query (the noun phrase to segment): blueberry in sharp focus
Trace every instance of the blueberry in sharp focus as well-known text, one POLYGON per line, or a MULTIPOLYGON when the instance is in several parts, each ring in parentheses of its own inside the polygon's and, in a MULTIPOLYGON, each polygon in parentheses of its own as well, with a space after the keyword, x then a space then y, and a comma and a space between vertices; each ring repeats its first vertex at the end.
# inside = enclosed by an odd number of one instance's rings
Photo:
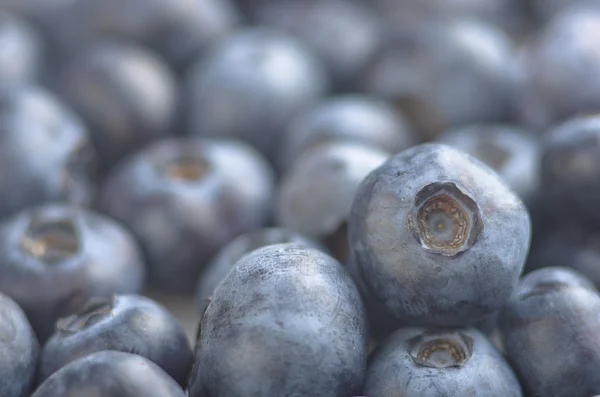
POLYGON ((279 165, 282 170, 289 169, 302 154, 313 147, 326 143, 338 141, 347 141, 360 143, 393 154, 405 149, 414 144, 416 140, 415 134, 401 113, 388 102, 373 96, 356 94, 332 97, 317 104, 310 110, 302 114, 292 121, 286 131, 280 152, 280 158, 279 165))
POLYGON ((140 291, 143 285, 145 270, 140 253, 131 235, 117 223, 101 215, 81 209, 58 204, 49 204, 23 211, 3 221, 0 225, 0 291, 14 299, 25 311, 39 339, 43 344, 53 331, 55 321, 59 318, 73 314, 92 296, 109 296, 115 293, 135 293, 140 291))
POLYGON ((424 139, 431 139, 444 130, 466 124, 485 122, 505 122, 513 117, 513 105, 517 84, 514 62, 515 53, 512 43, 503 33, 492 25, 475 19, 432 18, 399 25, 391 30, 377 59, 373 61, 366 75, 364 84, 367 92, 379 95, 391 100, 407 115, 411 123, 424 139))
POLYGON ((504 308, 500 318, 500 325, 506 349, 507 356, 522 382, 524 388, 532 397, 553 396, 585 397, 600 393, 600 378, 597 371, 600 366, 600 336, 598 332, 600 325, 600 295, 583 276, 574 275, 572 271, 555 268, 547 268, 530 273, 524 277, 518 290, 504 308))
POLYGON ((503 357, 481 333, 473 329, 441 330, 410 327, 400 329, 393 334, 375 351, 370 359, 363 393, 367 396, 386 397, 434 397, 457 396, 488 397, 519 397, 523 395, 519 381, 503 357))
POLYGON ((338 0, 306 0, 302 1, 273 1, 256 6, 256 20, 259 24, 276 27, 288 32, 301 40, 318 54, 328 69, 334 84, 339 90, 345 91, 355 89, 362 74, 381 46, 383 39, 383 24, 378 15, 368 4, 354 1, 338 0))
POLYGON ((253 396, 257 397, 318 395, 324 397, 350 396, 359 394, 363 383, 367 349, 366 321, 362 303, 358 292, 342 265, 327 255, 317 250, 293 244, 279 244, 258 249, 243 257, 217 288, 200 324, 200 330, 195 352, 196 361, 190 380, 189 397, 200 397, 216 395, 223 397, 253 396))
POLYGON ((139 355, 115 351, 103 351, 86 356, 70 363, 55 373, 42 384, 38 388, 31 397, 64 397, 68 396, 91 397, 186 397, 185 393, 177 383, 159 367, 151 361, 139 355))
POLYGON ((138 43, 159 53, 175 68, 180 70, 186 67, 189 62, 232 31, 240 23, 240 16, 230 0, 105 0, 99 2, 95 0, 75 0, 62 17, 63 25, 56 28, 62 45, 68 48, 81 48, 100 37, 114 37, 138 43))
POLYGON ((149 279, 154 286, 168 292, 191 293, 195 287, 200 271, 220 248, 238 234, 263 226, 269 217, 274 179, 272 170, 263 158, 249 146, 239 141, 195 138, 175 138, 158 141, 135 154, 110 174, 102 191, 101 205, 104 211, 127 226, 139 240, 146 254, 149 268, 149 279))
POLYGON ((355 193, 360 183, 368 174, 387 160, 388 154, 377 149, 359 144, 338 142, 316 147, 302 155, 287 174, 283 176, 278 192, 276 210, 276 218, 279 225, 311 237, 320 239, 332 237, 339 232, 342 239, 333 238, 331 249, 341 261, 347 257, 349 251, 346 226, 355 193))
POLYGON ((530 221, 528 213, 520 199, 492 170, 471 156, 445 145, 437 144, 422 144, 399 153, 367 176, 357 190, 349 220, 350 244, 367 287, 397 318, 414 325, 459 326, 472 323, 499 309, 507 300, 516 286, 526 258, 530 237, 530 221))
POLYGON ((496 171, 511 188, 524 200, 530 198, 538 188, 540 183, 540 173, 539 169, 540 155, 540 143, 533 134, 517 126, 494 124, 481 124, 477 125, 465 126, 444 132, 438 137, 437 142, 452 146, 477 158, 496 171))
POLYGON ((0 381, 0 394, 4 397, 25 397, 29 396, 34 382, 37 363, 40 347, 34 332, 26 316, 22 310, 14 301, 4 294, 0 294, 0 352, 0 370, 2 374, 0 381))
POLYGON ((230 242, 223 246, 203 271, 198 281, 196 292, 196 304, 200 313, 204 313, 216 288, 241 258, 256 249, 269 245, 287 243, 293 243, 302 245, 306 247, 323 250, 320 244, 298 233, 282 228, 269 228, 257 229, 241 235, 237 237, 230 242))
POLYGON ((185 107, 188 114, 188 126, 190 134, 215 137, 233 137, 247 141, 273 160, 278 151, 284 130, 290 121, 311 106, 327 92, 327 77, 318 59, 298 41, 282 32, 264 27, 255 27, 242 30, 227 38, 208 55, 199 59, 189 70, 186 82, 187 91, 185 107))
POLYGON ((86 129, 77 116, 50 93, 41 88, 29 85, 0 92, 0 113, 2 120, 2 131, 0 138, 0 218, 22 209, 49 201, 62 201, 80 205, 90 204, 93 191, 92 177, 95 154, 86 129))
POLYGON ((69 102, 82 116, 90 128, 93 141, 101 157, 103 169, 108 169, 127 155, 150 141, 170 134, 177 103, 177 83, 171 72, 161 59, 145 49, 129 44, 113 41, 102 41, 85 48, 68 60, 64 70, 60 88, 69 102))
POLYGON ((162 306, 150 299, 139 295, 116 295, 110 299, 93 299, 77 314, 61 319, 57 323, 55 332, 45 344, 41 354, 37 380, 42 381, 58 370, 74 360, 99 351, 112 350, 138 354, 151 360, 177 381, 180 385, 185 386, 193 361, 193 354, 183 328, 176 318, 162 306))
POLYGON ((595 45, 600 39, 600 7, 576 7, 557 14, 524 49, 521 65, 523 76, 523 90, 518 107, 523 121, 534 128, 545 128, 577 115, 597 112, 600 107, 600 49, 595 45))
POLYGON ((42 39, 36 29, 27 22, 14 15, 4 11, 0 11, 0 88, 5 89, 8 87, 23 85, 35 81, 38 77, 43 64, 43 53, 44 47, 42 39))

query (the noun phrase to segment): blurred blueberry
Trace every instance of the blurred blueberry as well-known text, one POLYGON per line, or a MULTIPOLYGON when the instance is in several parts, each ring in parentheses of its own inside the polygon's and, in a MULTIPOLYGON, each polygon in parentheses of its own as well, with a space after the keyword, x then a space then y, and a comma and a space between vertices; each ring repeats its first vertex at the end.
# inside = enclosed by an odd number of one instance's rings
POLYGON ((139 250, 129 233, 113 221, 100 215, 81 209, 55 204, 50 204, 21 212, 5 220, 0 226, 0 290, 15 300, 25 311, 40 341, 45 342, 52 332, 57 319, 75 313, 91 296, 109 296, 115 293, 138 293, 143 285, 145 271, 139 250))
POLYGON ((237 235, 264 225, 269 215, 274 179, 272 171, 264 159, 255 151, 245 144, 236 141, 195 138, 174 138, 156 142, 137 153, 110 174, 103 189, 101 200, 104 211, 128 226, 141 243, 148 261, 150 282, 164 291, 187 294, 193 291, 202 269, 219 249, 237 235))
POLYGON ((319 103, 312 109, 298 116, 290 125, 286 132, 280 153, 279 167, 284 170, 290 168, 301 154, 318 145, 335 141, 346 141, 355 142, 374 147, 383 151, 394 154, 411 146, 416 140, 415 134, 402 115, 389 103, 376 97, 365 95, 356 94, 332 97, 319 103))
POLYGON ((311 52, 293 38, 280 31, 262 27, 256 27, 243 30, 228 38, 210 54, 201 58, 189 71, 186 82, 187 94, 185 106, 187 110, 189 132, 194 135, 216 137, 234 137, 247 141, 273 160, 278 152, 282 135, 288 123, 319 100, 327 92, 327 80, 322 66, 311 52))
POLYGON ((571 8, 582 6, 592 5, 598 1, 596 0, 528 0, 524 3, 527 3, 535 21, 544 24, 548 22, 561 13, 567 11, 571 8))
POLYGON ((57 34, 62 45, 70 49, 84 48, 95 40, 107 37, 128 40, 158 52, 177 70, 181 70, 187 66, 191 60, 201 54, 208 48, 217 43, 237 27, 240 21, 240 16, 230 0, 71 0, 72 4, 62 16, 62 26, 57 27, 57 34))
POLYGON ((72 361, 99 351, 112 350, 138 354, 149 359, 159 366, 185 388, 193 360, 193 354, 183 328, 176 318, 163 307, 149 298, 136 295, 116 295, 109 299, 93 299, 81 310, 77 314, 58 320, 55 333, 45 344, 40 359, 38 381, 43 381, 52 374, 72 361))
POLYGON ((374 148, 351 142, 337 142, 316 147, 304 154, 283 178, 279 186, 275 211, 278 225, 317 239, 332 237, 339 232, 341 239, 333 239, 335 243, 343 245, 336 247, 329 247, 341 261, 347 257, 349 251, 346 226, 355 193, 362 180, 372 171, 386 161, 388 157, 386 153, 374 148))
POLYGON ((25 21, 7 12, 0 10, 0 89, 5 89, 9 87, 24 85, 37 80, 43 66, 43 55, 44 47, 42 39, 37 31, 25 21))
POLYGON ((600 238, 596 233, 591 234, 579 229, 569 228, 562 228, 548 234, 538 242, 533 245, 527 261, 527 270, 531 271, 545 267, 552 267, 559 266, 572 269, 585 276, 597 286, 600 286, 600 238))
POLYGON ((387 397, 432 397, 455 396, 490 397, 519 397, 523 395, 519 381, 501 354, 481 333, 473 329, 441 330, 417 328, 400 328, 376 350, 370 359, 365 386, 363 392, 366 396, 387 397))
POLYGON ((415 325, 460 326, 475 322, 499 309, 507 300, 516 286, 528 252, 530 236, 530 218, 522 202, 491 169, 471 156, 445 145, 437 144, 423 144, 404 151, 393 157, 366 177, 358 188, 349 221, 350 243, 369 292, 379 299, 398 319, 415 325))
POLYGON ((600 39, 600 7, 578 7, 558 14, 524 49, 520 62, 522 71, 523 89, 519 104, 521 119, 530 126, 539 129, 543 129, 574 116, 597 112, 600 108, 600 49, 596 44, 600 39))
POLYGON ((177 89, 176 82, 170 71, 163 62, 145 49, 122 43, 105 41, 94 44, 70 59, 64 70, 61 88, 66 98, 88 123, 94 143, 100 154, 104 169, 110 168, 128 154, 149 142, 172 133, 171 128, 177 104, 177 89))
POLYGON ((256 11, 258 23, 279 28, 288 32, 301 40, 319 55, 328 69, 333 82, 337 89, 344 91, 355 89, 362 74, 377 52, 382 44, 383 38, 383 25, 378 15, 371 6, 366 3, 350 0, 304 0, 300 1, 275 1, 267 2, 258 6, 256 11))
POLYGON ((540 145, 538 140, 529 132, 517 126, 494 124, 481 124, 461 127, 447 131, 440 135, 437 140, 440 143, 448 145, 465 152, 477 158, 496 171, 509 186, 523 199, 529 199, 538 188, 540 183, 540 173, 539 169, 540 157, 540 145))
POLYGON ((35 375, 40 348, 39 343, 31 326, 26 316, 22 310, 14 301, 4 294, 0 294, 0 349, 2 353, 0 357, 0 371, 2 375, 0 382, 0 395, 4 397, 24 397, 29 396, 35 379, 35 375))
POLYGON ((597 229, 600 227, 600 214, 597 204, 600 199, 600 158, 597 154, 600 149, 600 116, 582 116, 570 120, 553 128, 543 136, 542 144, 541 173, 543 188, 540 206, 545 204, 544 212, 564 223, 575 223, 597 229))
POLYGON ((504 308, 500 320, 507 356, 521 380, 524 388, 532 397, 553 396, 585 397, 600 393, 600 380, 597 369, 600 365, 600 338, 598 331, 600 324, 600 297, 590 282, 566 269, 546 268, 531 273, 524 277, 518 290, 504 308))
POLYGON ((515 53, 512 43, 504 33, 491 25, 475 19, 459 19, 433 18, 400 25, 391 31, 383 49, 371 66, 365 80, 365 91, 390 99, 407 115, 411 123, 424 139, 431 139, 444 130, 467 124, 486 122, 505 122, 511 120, 517 85, 515 53))
POLYGON ((115 351, 104 351, 85 356, 72 362, 51 376, 33 393, 32 397, 64 397, 68 396, 93 397, 186 397, 185 393, 177 383, 154 363, 139 355, 115 351))
POLYGON ((22 87, 0 92, 0 116, 2 120, 2 131, 0 138, 0 216, 5 216, 22 209, 49 201, 64 201, 79 205, 89 204, 93 192, 92 177, 95 154, 86 129, 77 116, 50 93, 41 88, 33 86, 22 87))
POLYGON ((410 24, 428 19, 441 17, 451 19, 466 17, 478 18, 497 26, 516 37, 520 37, 527 31, 528 23, 525 4, 528 0, 523 1, 519 0, 404 0, 400 1, 394 0, 375 0, 374 2, 385 18, 387 23, 395 26, 408 23, 410 24))
POLYGON ((199 338, 196 347, 196 362, 190 380, 189 397, 196 397, 218 395, 222 397, 261 396, 293 396, 316 395, 324 397, 351 396, 359 393, 363 383, 367 349, 366 320, 358 291, 342 266, 332 258, 317 250, 293 244, 278 244, 259 249, 243 257, 218 287, 201 321, 199 338))
POLYGON ((205 268, 199 279, 196 291, 196 304, 200 313, 204 313, 216 288, 241 258, 245 255, 259 248, 270 245, 285 243, 293 243, 302 245, 306 247, 323 250, 323 248, 316 242, 297 233, 281 228, 265 228, 254 230, 239 236, 220 249, 218 253, 205 268))

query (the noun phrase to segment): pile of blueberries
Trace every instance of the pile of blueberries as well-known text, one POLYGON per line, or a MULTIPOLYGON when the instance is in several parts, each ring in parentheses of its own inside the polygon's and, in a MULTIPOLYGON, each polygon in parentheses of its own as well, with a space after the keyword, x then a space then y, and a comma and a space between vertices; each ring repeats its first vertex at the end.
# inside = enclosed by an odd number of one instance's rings
POLYGON ((591 397, 600 394, 600 124, 600 0, 0 0, 0 397, 591 397), (184 318, 169 308, 170 299, 181 299, 195 309, 184 318))

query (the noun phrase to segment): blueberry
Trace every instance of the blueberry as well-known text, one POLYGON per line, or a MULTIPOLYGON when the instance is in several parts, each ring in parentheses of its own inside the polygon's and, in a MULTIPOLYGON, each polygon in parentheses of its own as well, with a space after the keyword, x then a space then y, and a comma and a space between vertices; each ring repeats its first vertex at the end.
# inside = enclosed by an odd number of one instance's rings
POLYGON ((478 20, 433 18, 400 25, 390 32, 383 49, 367 72, 364 85, 367 92, 380 95, 393 101, 402 109, 416 129, 426 139, 430 139, 444 130, 466 124, 485 122, 507 122, 513 117, 513 103, 517 86, 517 76, 514 65, 515 52, 512 43, 502 32, 491 25, 478 20))
POLYGON ((347 240, 346 223, 349 216, 353 198, 360 183, 370 172, 385 162, 388 156, 385 152, 356 143, 343 143, 339 142, 317 147, 305 153, 282 179, 278 192, 276 212, 276 218, 279 225, 314 238, 324 238, 331 237, 338 232, 342 233, 343 240, 335 239, 338 243, 346 243, 339 247, 330 247, 339 259, 345 259, 349 250, 347 240))
POLYGON ((519 381, 503 357, 481 333, 473 329, 441 330, 410 327, 400 329, 390 336, 376 351, 370 359, 363 393, 368 396, 385 397, 397 397, 400 390, 403 397, 481 396, 490 397, 519 397, 523 395, 519 381))
POLYGON ((526 33, 527 23, 526 7, 523 5, 528 1, 512 0, 406 0, 401 1, 391 0, 376 0, 374 2, 383 14, 389 24, 400 25, 406 23, 410 24, 432 18, 441 17, 450 19, 467 18, 478 18, 498 26, 512 35, 519 37, 526 33))
POLYGON ((5 89, 8 87, 24 85, 32 82, 38 79, 43 62, 43 52, 44 48, 42 39, 36 29, 27 22, 5 11, 0 11, 0 88, 5 89))
POLYGON ((594 4, 594 0, 528 0, 529 8, 534 19, 537 23, 545 24, 561 13, 575 6, 594 4))
POLYGON ((188 127, 191 134, 202 136, 240 138, 250 143, 273 160, 277 153, 284 130, 291 120, 314 104, 326 92, 327 80, 322 66, 311 52, 290 36, 276 30, 262 27, 255 27, 242 30, 228 38, 212 52, 191 67, 186 80, 187 92, 186 106, 188 114, 188 127))
POLYGON ((95 0, 75 0, 63 15, 63 25, 58 30, 62 44, 68 48, 84 47, 96 39, 103 37, 114 37, 135 42, 156 51, 168 60, 171 65, 179 70, 186 67, 190 60, 197 56, 231 32, 240 23, 240 16, 230 0, 105 0, 99 2, 95 0))
POLYGON ((354 89, 369 63, 375 56, 383 41, 383 25, 378 15, 369 4, 354 1, 338 0, 305 0, 301 1, 273 1, 258 5, 256 11, 258 23, 279 28, 288 32, 301 40, 318 54, 327 67, 334 84, 339 90, 346 91, 354 89))
POLYGON ((524 387, 530 396, 582 397, 600 393, 600 379, 596 370, 600 365, 600 339, 597 331, 600 326, 600 296, 589 281, 581 280, 583 276, 574 275, 567 270, 548 268, 533 272, 524 277, 518 290, 502 311, 500 323, 508 358, 522 381, 524 387))
POLYGON ((170 71, 161 60, 145 49, 119 42, 103 41, 88 47, 69 60, 63 71, 62 89, 65 96, 86 121, 91 129, 93 141, 101 156, 103 169, 108 169, 127 155, 147 143, 170 133, 170 129, 176 109, 177 93, 176 82, 170 71))
POLYGON ((600 105, 600 49, 595 45, 600 39, 600 7, 578 7, 559 14, 549 22, 525 48, 521 62, 523 73, 523 91, 520 99, 519 108, 523 121, 534 128, 543 129, 577 115, 597 112, 600 105))
POLYGON ((154 363, 139 355, 115 351, 105 351, 89 355, 72 362, 55 373, 42 384, 31 397, 63 397, 67 396, 96 397, 185 397, 185 393, 177 383, 154 363))
POLYGON ((21 212, 0 223, 0 290, 15 300, 25 311, 40 341, 43 342, 51 335, 56 319, 75 313, 91 296, 109 296, 115 293, 136 293, 142 288, 145 270, 138 249, 129 233, 115 222, 100 215, 82 209, 56 204, 50 204, 21 212))
POLYGON ((41 382, 58 370, 74 360, 99 351, 112 350, 134 353, 146 357, 159 366, 182 386, 186 385, 188 375, 193 363, 193 354, 183 328, 176 318, 163 307, 149 298, 136 295, 116 295, 110 299, 93 299, 77 314, 62 319, 57 322, 55 334, 45 343, 41 356, 38 378, 41 382))
POLYGON ((241 258, 256 249, 269 245, 285 243, 293 243, 302 245, 306 247, 323 250, 320 244, 302 235, 283 228, 273 228, 255 229, 239 236, 220 249, 217 254, 206 267, 202 273, 199 279, 196 291, 196 302, 200 313, 204 313, 216 288, 241 258))
POLYGON ((596 227, 600 226, 600 213, 597 209, 597 203, 600 198, 600 161, 596 154, 600 147, 600 116, 581 116, 569 120, 548 131, 542 141, 541 174, 543 186, 543 196, 540 200, 544 201, 550 216, 568 223, 578 223, 582 225, 596 227))
POLYGON ((2 374, 0 381, 0 394, 4 397, 28 397, 35 378, 36 368, 40 347, 30 323, 22 310, 14 301, 4 294, 0 294, 0 348, 2 352, 0 356, 0 370, 2 374))
POLYGON ((280 168, 285 169, 290 168, 301 154, 318 145, 335 141, 348 141, 360 143, 394 154, 411 146, 415 141, 414 133, 402 115, 389 103, 376 97, 358 94, 332 97, 321 102, 312 109, 297 117, 290 125, 286 132, 280 153, 280 168))
POLYGON ((523 199, 531 197, 538 188, 540 183, 540 173, 539 169, 540 155, 540 145, 538 140, 529 132, 517 126, 493 124, 481 124, 462 127, 445 132, 438 138, 437 142, 452 146, 481 160, 499 174, 508 185, 523 199))
POLYGON ((422 144, 400 153, 372 172, 364 179, 356 193, 349 221, 350 243, 369 291, 383 303, 398 319, 414 325, 459 326, 470 324, 498 310, 506 301, 516 286, 526 258, 530 237, 530 222, 528 213, 520 199, 510 190, 492 170, 471 156, 442 144, 422 144))
POLYGON ((359 294, 343 267, 336 261, 320 251, 293 244, 278 244, 259 249, 243 257, 216 290, 200 324, 200 333, 196 348, 196 362, 190 380, 189 396, 194 397, 218 395, 222 397, 247 396, 349 396, 358 394, 362 386, 366 361, 367 341, 365 316, 359 294))
POLYGON ((550 233, 542 239, 537 244, 533 245, 527 261, 527 269, 531 271, 545 267, 561 266, 570 268, 585 276, 598 287, 600 287, 600 237, 595 233, 588 233, 580 229, 568 228, 562 228, 550 233))
POLYGON ((269 214, 273 187, 273 173, 264 159, 255 151, 245 144, 236 141, 193 138, 173 138, 157 142, 135 154, 110 174, 103 189, 101 201, 103 210, 129 227, 137 237, 145 251, 149 267, 149 278, 153 285, 165 291, 185 294, 192 292, 202 268, 220 248, 238 234, 260 227, 265 223, 269 214))
POLYGON ((89 204, 93 191, 93 166, 95 154, 86 129, 75 114, 50 93, 41 88, 33 86, 19 87, 0 93, 0 114, 2 118, 2 131, 0 138, 0 216, 5 216, 22 209, 49 201, 63 201, 75 204, 89 204))

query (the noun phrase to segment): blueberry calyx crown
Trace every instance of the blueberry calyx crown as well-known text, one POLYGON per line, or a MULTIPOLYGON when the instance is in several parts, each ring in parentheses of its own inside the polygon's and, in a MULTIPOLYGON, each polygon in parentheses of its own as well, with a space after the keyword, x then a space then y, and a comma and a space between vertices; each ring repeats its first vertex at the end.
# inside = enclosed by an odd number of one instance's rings
POLYGON ((472 338, 460 332, 426 332, 409 340, 410 354, 416 364, 422 366, 436 368, 461 367, 472 357, 473 352, 474 342, 472 338))
POLYGON ((73 333, 78 331, 95 322, 91 320, 97 320, 109 313, 114 309, 114 296, 112 299, 96 298, 91 299, 77 314, 63 318, 57 321, 56 326, 57 330, 73 333))
POLYGON ((408 225, 416 239, 425 250, 445 256, 453 256, 468 249, 476 242, 484 227, 479 214, 479 209, 475 201, 466 194, 453 183, 442 183, 436 182, 425 186, 416 194, 414 208, 408 219, 408 225))
POLYGON ((23 251, 47 263, 54 263, 63 261, 77 254, 81 247, 78 229, 76 223, 68 217, 48 218, 42 215, 33 215, 20 240, 20 246, 23 251))
POLYGON ((174 158, 172 158, 161 167, 161 172, 170 179, 185 182, 193 182, 201 180, 205 177, 209 170, 209 164, 201 156, 184 153, 180 153, 174 158))

